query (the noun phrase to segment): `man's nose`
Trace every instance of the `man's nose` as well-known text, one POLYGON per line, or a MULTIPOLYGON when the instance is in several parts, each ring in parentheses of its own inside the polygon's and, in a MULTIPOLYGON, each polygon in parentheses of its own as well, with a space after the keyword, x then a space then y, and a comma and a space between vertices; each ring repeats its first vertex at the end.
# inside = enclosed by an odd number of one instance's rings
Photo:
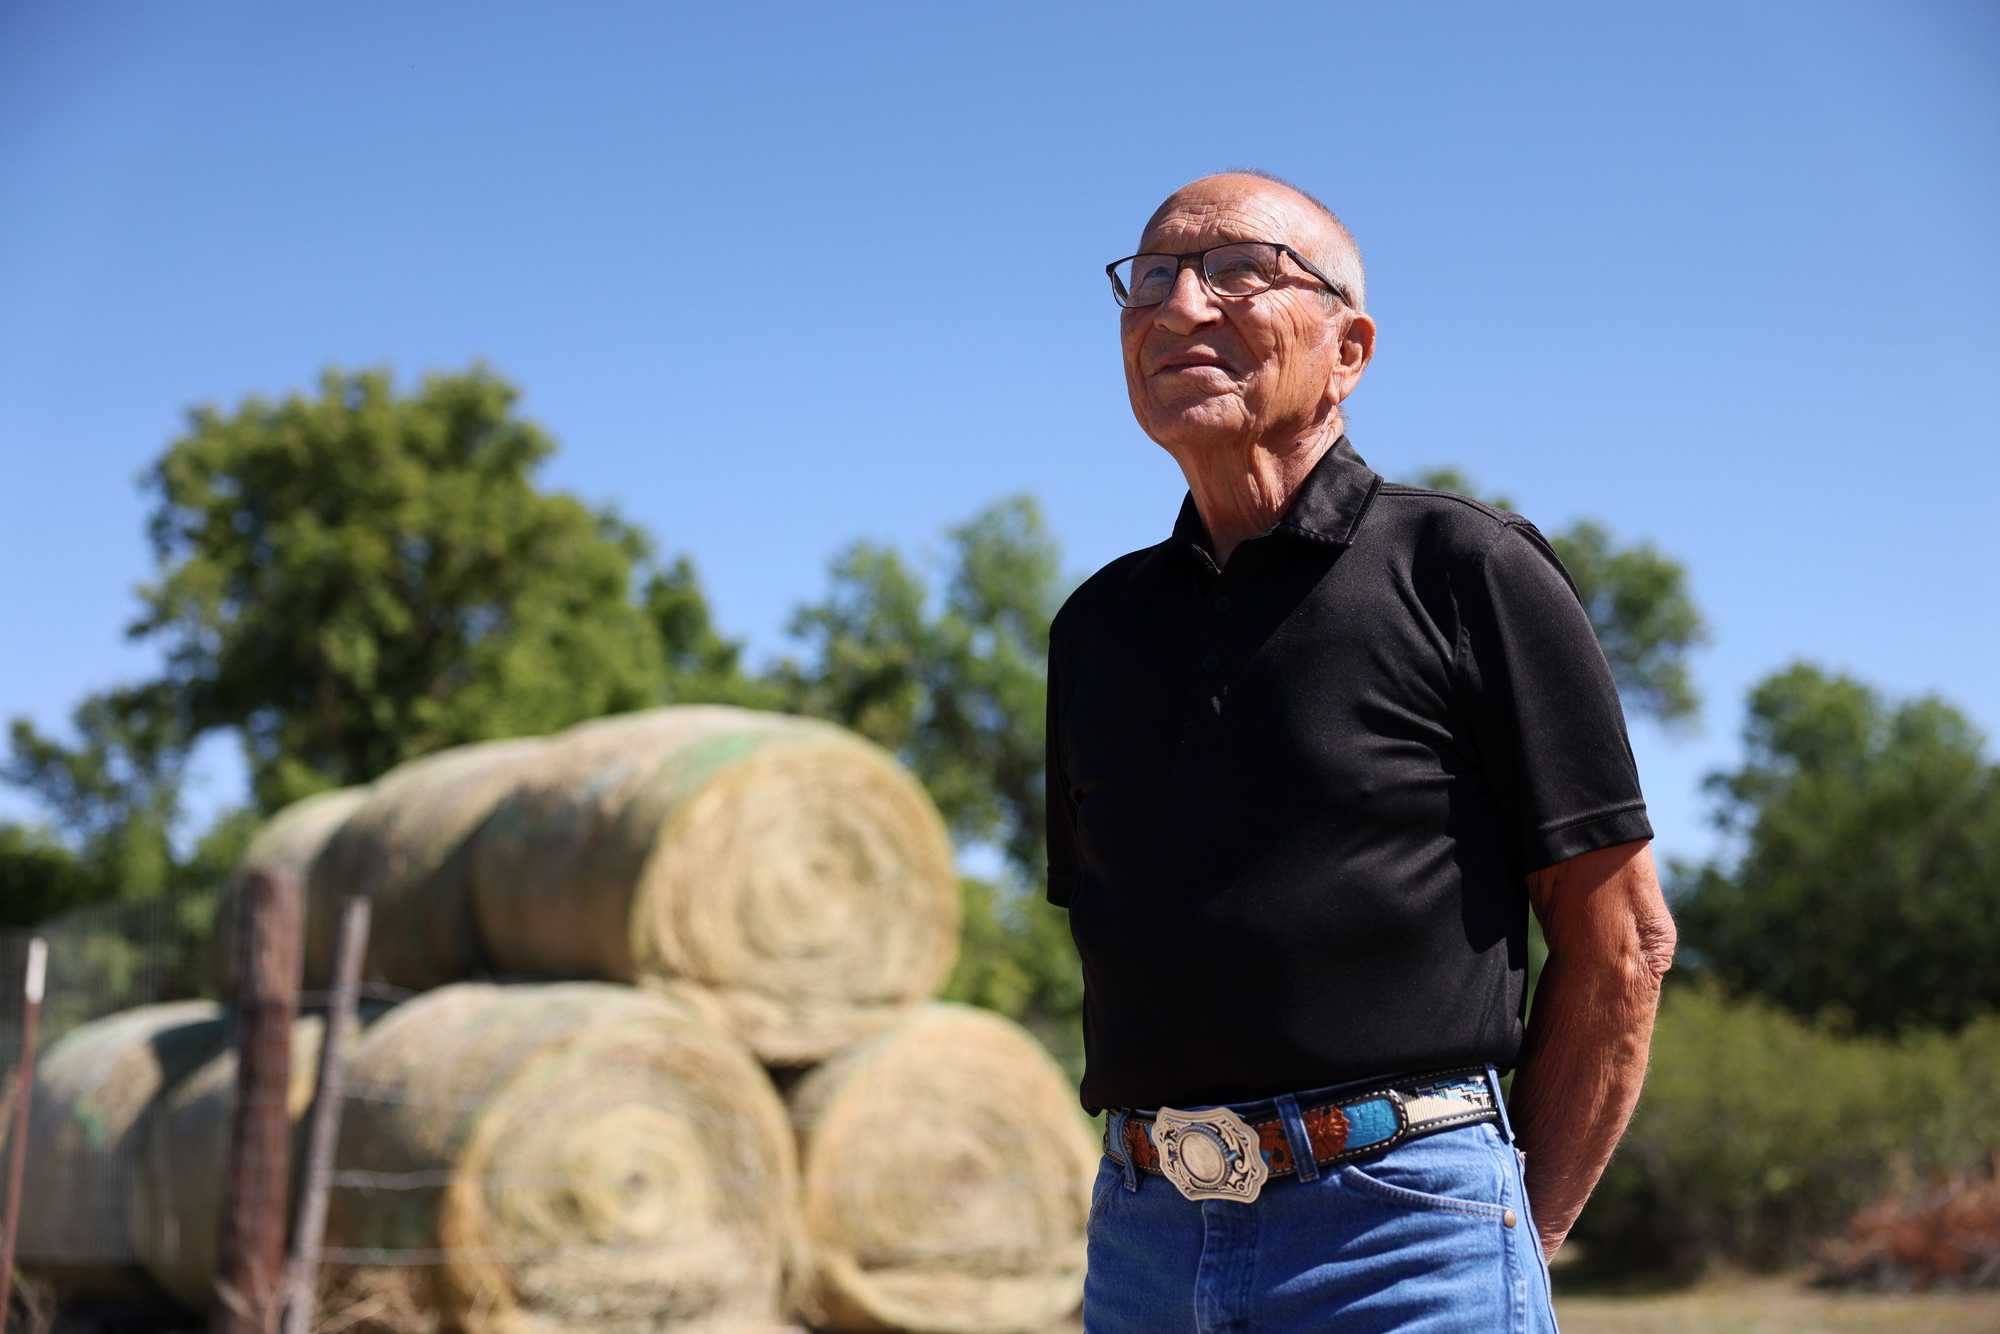
POLYGON ((1172 330, 1185 333, 1217 318, 1220 312, 1202 277, 1198 262, 1183 262, 1178 272, 1169 296, 1160 306, 1156 318, 1172 330))

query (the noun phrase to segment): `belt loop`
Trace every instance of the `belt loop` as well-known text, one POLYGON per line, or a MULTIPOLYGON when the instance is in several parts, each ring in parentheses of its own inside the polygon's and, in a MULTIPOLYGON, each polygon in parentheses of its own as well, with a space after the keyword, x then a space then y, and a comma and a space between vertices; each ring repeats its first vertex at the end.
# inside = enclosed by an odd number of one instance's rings
POLYGON ((1498 1125, 1507 1144, 1514 1144, 1515 1137, 1508 1114, 1499 1075, 1495 1066, 1490 1062, 1485 1065, 1485 1075, 1498 1117, 1498 1125))
POLYGON ((1303 1183, 1317 1180, 1319 1173, 1316 1157, 1296 1099, 1292 1094, 1286 1093, 1275 1098, 1274 1103, 1279 1113, 1291 1153, 1297 1180, 1303 1183))
POLYGON ((1130 1192, 1138 1189, 1137 1172, 1125 1134, 1129 1113, 1126 1109, 1112 1109, 1109 1114, 1107 1133, 1113 1158, 1122 1165, 1125 1188, 1130 1192))

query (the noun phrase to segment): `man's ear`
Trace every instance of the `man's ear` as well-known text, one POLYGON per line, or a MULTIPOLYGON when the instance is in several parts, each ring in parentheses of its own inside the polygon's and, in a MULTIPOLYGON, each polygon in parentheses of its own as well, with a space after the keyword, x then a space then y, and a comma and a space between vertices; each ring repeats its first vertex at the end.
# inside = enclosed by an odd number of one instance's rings
POLYGON ((1336 335, 1338 341, 1336 366, 1327 388, 1327 399, 1336 406, 1352 393, 1372 359, 1375 343, 1376 325, 1366 313, 1352 312, 1336 335))

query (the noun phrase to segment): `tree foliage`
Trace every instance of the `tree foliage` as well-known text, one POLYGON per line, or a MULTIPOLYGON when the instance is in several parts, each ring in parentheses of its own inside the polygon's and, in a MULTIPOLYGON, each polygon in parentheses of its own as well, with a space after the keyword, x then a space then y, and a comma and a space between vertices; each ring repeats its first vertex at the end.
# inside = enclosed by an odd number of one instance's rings
POLYGON ((1949 1035, 1929 1030, 1892 1040, 1838 1033, 1753 1000, 1726 997, 1711 985, 1670 985, 1655 1028, 1645 1090, 1624 1139, 1572 1234, 1579 1272, 1596 1276, 1651 1279, 1692 1278, 1708 1265, 1768 1268, 1798 1264, 1862 1205, 1893 1184, 1938 1173, 1984 1170, 2000 1134, 2000 1016, 1988 1017, 1949 1035))
POLYGON ((900 552, 865 542, 851 545, 833 561, 829 593, 795 611, 788 628, 804 654, 780 662, 771 674, 788 708, 843 723, 903 757, 925 784, 960 842, 988 842, 1002 849, 1019 880, 1032 885, 1041 879, 1045 824, 1043 795, 1044 721, 1049 622, 1063 598, 1059 551, 1033 498, 1019 495, 994 502, 949 531, 942 601, 932 607, 929 582, 900 552))
POLYGON ((1764 996, 1799 1015, 1824 1018, 1857 1031, 1883 1033, 1919 1026, 1953 1026, 2000 1007, 2000 881, 2000 768, 1986 761, 1981 733, 1951 705, 1932 695, 1893 704, 1851 677, 1797 662, 1759 682, 1750 695, 1742 767, 1707 778, 1717 824, 1739 849, 1734 858, 1674 869, 1682 941, 1693 958, 1738 991, 1764 996))
POLYGON ((670 566, 650 572, 641 595, 642 608, 657 637, 662 663, 662 679, 659 689, 660 702, 672 704, 722 703, 752 708, 775 709, 783 706, 782 694, 773 683, 747 673, 742 662, 742 642, 724 637, 716 628, 692 558, 681 555, 670 566))
POLYGON ((73 910, 115 897, 118 882, 104 875, 46 829, 15 823, 0 824, 0 928, 30 926, 73 910))
POLYGON ((171 839, 181 815, 181 793, 189 739, 178 695, 160 682, 90 694, 73 711, 71 721, 78 743, 67 746, 20 718, 11 723, 9 755, 0 764, 0 779, 28 791, 49 812, 63 836, 60 841, 24 832, 8 853, 21 893, 48 897, 54 911, 107 897, 151 897, 167 889, 174 865, 171 839), (58 870, 57 851, 65 852, 73 865, 58 870), (30 881, 44 887, 31 892, 30 881))
MULTIPOLYGON (((1685 567, 1646 541, 1622 545, 1609 528, 1595 519, 1580 519, 1561 532, 1548 534, 1552 546, 1574 579, 1627 708, 1669 725, 1690 725, 1699 717, 1700 701, 1687 664, 1690 652, 1708 640, 1707 627, 1688 589, 1685 567)), ((1418 484, 1480 499, 1501 509, 1514 510, 1512 499, 1497 493, 1482 496, 1465 473, 1455 468, 1433 468, 1418 474, 1418 484)))
MULTIPOLYGON (((646 536, 612 512, 537 485, 554 443, 516 413, 517 391, 479 366, 398 393, 386 371, 325 372, 314 393, 197 409, 143 480, 156 503, 148 525, 157 567, 129 633, 164 650, 160 678, 84 701, 69 745, 17 722, 5 778, 32 791, 51 812, 54 834, 0 830, 0 870, 45 905, 166 890, 197 918, 225 850, 242 845, 254 816, 234 813, 184 857, 172 851, 187 749, 218 730, 241 739, 259 808, 266 812, 322 787, 370 780, 398 762, 455 743, 555 729, 583 718, 656 703, 720 702, 805 713, 848 725, 901 757, 928 788, 962 849, 995 859, 996 874, 965 879, 967 946, 950 994, 1015 1014, 1060 1048, 1071 1048, 1082 989, 1063 917, 1041 903, 1045 829, 1043 758, 1048 624, 1068 589, 1059 548, 1031 497, 1003 497, 945 531, 939 552, 921 557, 862 540, 835 556, 823 594, 798 606, 788 624, 791 652, 758 669, 718 627, 691 558, 654 564, 646 536)), ((1602 526, 1585 523, 1554 539, 1581 586, 1629 704, 1672 720, 1694 712, 1683 658, 1702 633, 1678 566, 1644 546, 1619 546, 1602 526)), ((1432 483, 1470 489, 1461 476, 1437 474, 1432 483)))
POLYGON ((398 762, 454 743, 540 731, 653 701, 661 675, 658 645, 630 591, 646 540, 614 514, 536 487, 534 473, 555 447, 544 432, 515 416, 516 390, 478 367, 466 374, 428 376, 414 395, 398 396, 386 371, 323 374, 317 395, 247 400, 228 415, 203 406, 144 479, 157 501, 148 529, 161 577, 140 589, 144 610, 128 633, 165 647, 168 682, 184 702, 193 732, 232 728, 242 737, 259 803, 269 810, 320 788, 369 780, 398 762))
POLYGON ((516 390, 477 367, 398 395, 385 372, 325 373, 316 395, 245 401, 230 413, 199 407, 142 480, 156 502, 148 528, 158 568, 128 634, 161 645, 166 660, 159 678, 85 698, 65 740, 16 719, 0 778, 30 793, 51 816, 47 828, 0 828, 0 881, 10 922, 65 917, 103 997, 146 998, 145 986, 192 992, 206 979, 216 894, 256 824, 256 810, 227 810, 199 835, 182 829, 185 768, 194 743, 218 730, 240 738, 263 812, 325 786, 370 780, 398 761, 458 742, 553 729, 583 718, 650 703, 704 674, 728 676, 732 650, 711 634, 687 563, 654 573, 640 599, 632 586, 649 548, 641 533, 609 512, 536 486, 535 473, 554 445, 515 414, 516 390), (131 931, 145 934, 145 967, 132 959, 131 931), (698 617, 673 610, 692 596, 698 617))
POLYGON ((1082 979, 1064 915, 1049 909, 1043 898, 1045 817, 1043 766, 1048 626, 1065 593, 1059 550, 1032 498, 1017 495, 996 501, 946 532, 945 553, 934 574, 943 596, 932 599, 933 577, 895 549, 857 542, 835 558, 826 595, 797 609, 788 627, 801 652, 776 664, 770 676, 788 708, 846 724, 902 757, 925 784, 960 845, 985 845, 1002 854, 1003 876, 961 879, 964 925, 959 963, 946 996, 1003 1012, 1026 1026, 1079 1074, 1082 979))
POLYGON ((1051 910, 1038 893, 969 876, 961 878, 962 925, 960 958, 943 994, 949 998, 1004 1013, 1022 1023, 1079 1078, 1082 1070, 1082 977, 1064 913, 1051 910))
POLYGON ((49 737, 24 720, 15 720, 0 778, 32 794, 53 818, 50 828, 0 824, 0 926, 37 926, 64 946, 65 984, 99 1012, 169 995, 207 994, 212 971, 208 952, 219 889, 254 831, 258 816, 248 808, 225 809, 182 853, 175 845, 184 820, 182 794, 190 740, 178 695, 165 682, 90 694, 72 713, 73 745, 49 737))

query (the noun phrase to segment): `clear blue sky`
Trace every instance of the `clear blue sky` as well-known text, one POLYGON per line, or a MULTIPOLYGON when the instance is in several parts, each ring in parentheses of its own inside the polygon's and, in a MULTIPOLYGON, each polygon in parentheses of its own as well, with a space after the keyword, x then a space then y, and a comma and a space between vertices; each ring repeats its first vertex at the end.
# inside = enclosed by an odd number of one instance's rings
MULTIPOLYGON (((2000 385, 2000 8, 1991 4, 1526 6, 1047 7, 663 6, 111 4, 45 1, 0 7, 0 628, 0 711, 59 727, 82 692, 151 672, 156 653, 121 639, 149 564, 135 475, 179 432, 187 406, 310 387, 322 366, 390 365, 405 379, 483 359, 525 389, 525 410, 562 442, 546 482, 619 507, 700 566, 720 621, 759 657, 781 651, 786 610, 822 589, 827 558, 858 535, 920 548, 994 496, 1023 489, 1041 497, 1076 575, 1167 534, 1185 483, 1128 417, 1102 263, 1127 251, 1153 203, 1182 180, 1230 164, 1276 170, 1328 198, 1361 239, 1380 343, 1350 418, 1360 452, 1391 478, 1451 462, 1552 530, 1591 514, 1684 560, 1716 638, 1696 662, 1707 717, 1692 739, 1633 729, 1663 854, 1708 851, 1700 774, 1735 759, 1744 689, 1796 655, 1854 672, 1894 694, 1937 690, 1998 729, 1994 389, 2000 385)), ((202 750, 198 811, 235 799, 243 777, 226 746, 202 750)))

